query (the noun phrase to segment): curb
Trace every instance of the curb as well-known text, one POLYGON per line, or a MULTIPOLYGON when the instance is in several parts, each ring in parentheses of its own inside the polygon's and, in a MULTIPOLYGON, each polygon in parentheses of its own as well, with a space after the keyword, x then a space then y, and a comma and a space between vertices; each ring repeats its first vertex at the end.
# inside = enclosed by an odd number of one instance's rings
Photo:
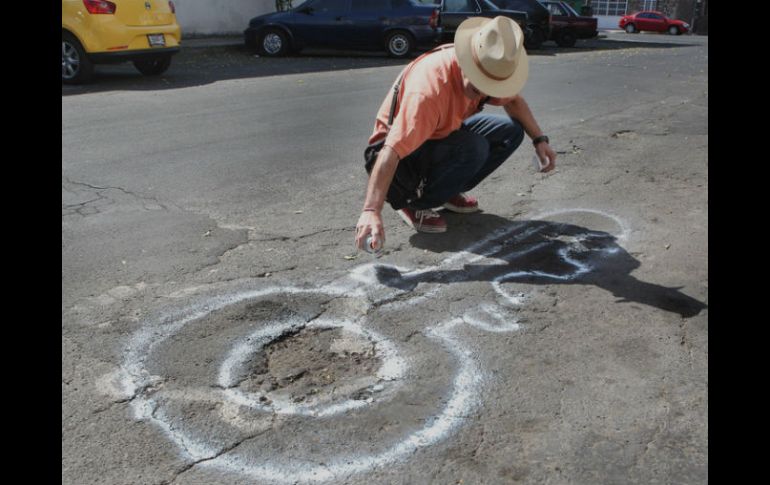
POLYGON ((192 48, 194 49, 203 48, 234 46, 239 46, 244 45, 244 40, 242 35, 233 35, 231 36, 201 37, 197 37, 188 39, 183 38, 181 44, 182 48, 192 48))

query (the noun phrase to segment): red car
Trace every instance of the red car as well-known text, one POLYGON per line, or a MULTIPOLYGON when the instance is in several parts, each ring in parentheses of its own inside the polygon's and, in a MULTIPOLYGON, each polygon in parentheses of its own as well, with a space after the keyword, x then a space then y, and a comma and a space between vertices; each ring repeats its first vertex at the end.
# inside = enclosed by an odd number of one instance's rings
POLYGON ((619 20, 619 27, 629 33, 637 33, 641 31, 666 32, 672 35, 680 35, 689 31, 690 25, 684 21, 666 18, 662 13, 653 11, 644 11, 624 16, 619 20))

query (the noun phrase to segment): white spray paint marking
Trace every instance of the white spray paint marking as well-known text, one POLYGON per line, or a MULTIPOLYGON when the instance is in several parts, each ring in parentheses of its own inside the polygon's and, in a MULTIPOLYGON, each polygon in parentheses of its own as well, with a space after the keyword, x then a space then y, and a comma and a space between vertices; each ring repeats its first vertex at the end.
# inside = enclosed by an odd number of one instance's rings
POLYGON ((463 316, 462 320, 466 323, 483 330, 494 333, 498 333, 515 331, 520 329, 520 325, 515 322, 511 322, 511 317, 504 315, 492 305, 486 304, 482 304, 479 311, 470 311, 463 316))
POLYGON ((275 324, 259 329, 247 337, 233 348, 221 365, 217 384, 224 388, 229 388, 237 384, 232 373, 234 369, 238 367, 248 360, 250 356, 259 351, 266 345, 287 332, 300 330, 308 324, 304 319, 296 318, 280 324, 275 324))
MULTIPOLYGON (((432 297, 447 283, 463 280, 462 267, 480 262, 485 266, 500 266, 500 262, 511 262, 553 242, 539 242, 508 251, 527 238, 545 229, 547 225, 536 226, 514 235, 525 223, 521 221, 499 229, 480 241, 432 266, 414 270, 384 264, 379 267, 396 271, 400 278, 434 285, 411 298, 392 302, 387 301, 410 290, 384 290, 377 278, 377 265, 371 262, 352 269, 346 279, 321 290, 292 287, 275 287, 213 298, 184 310, 162 315, 158 325, 145 324, 130 341, 125 353, 123 371, 113 373, 107 381, 114 395, 131 395, 135 418, 154 422, 187 456, 204 466, 253 478, 285 483, 326 481, 384 466, 407 458, 417 450, 445 439, 465 418, 478 402, 482 371, 469 349, 453 335, 453 330, 462 323, 490 332, 511 332, 521 328, 502 308, 483 303, 479 309, 425 330, 426 336, 437 341, 457 362, 457 371, 452 380, 446 405, 420 429, 415 431, 378 453, 323 458, 323 464, 281 457, 245 456, 234 451, 226 453, 173 424, 157 400, 149 397, 157 392, 171 398, 180 391, 166 392, 162 390, 163 377, 150 375, 144 366, 147 358, 159 344, 188 324, 207 316, 212 312, 243 301, 275 295, 318 295, 330 297, 364 297, 374 289, 377 295, 368 308, 413 305, 432 297), (458 272, 439 281, 429 281, 430 274, 449 270, 458 272), (493 242, 512 235, 510 239, 500 243, 493 242), (418 281, 421 275, 428 275, 425 281, 418 281)), ((236 372, 254 353, 285 332, 305 328, 341 328, 373 341, 383 364, 375 376, 386 384, 372 385, 372 391, 383 392, 405 379, 406 364, 391 341, 366 327, 368 309, 364 308, 362 319, 335 321, 326 320, 270 322, 235 344, 222 363, 217 378, 221 390, 198 390, 192 398, 224 403, 221 414, 231 420, 241 420, 239 405, 270 416, 294 414, 319 418, 324 418, 363 407, 367 402, 350 400, 323 406, 299 405, 286 401, 274 400, 272 406, 261 405, 259 393, 245 393, 236 388, 236 372)), ((592 270, 591 266, 574 258, 570 254, 591 251, 581 244, 587 234, 551 238, 567 245, 557 250, 559 258, 573 267, 573 271, 557 274, 536 270, 508 272, 491 280, 492 286, 508 305, 519 307, 525 300, 525 294, 508 294, 501 285, 506 280, 524 276, 536 276, 569 281, 592 270)), ((626 225, 616 217, 594 209, 572 209, 546 213, 538 217, 546 217, 583 212, 599 214, 615 221, 621 229, 620 239, 625 240, 630 233, 626 225)), ((597 250, 607 255, 617 253, 620 247, 597 250)), ((183 290, 174 295, 182 298, 186 295, 183 290)), ((385 394, 378 394, 378 402, 383 400, 385 394)))
POLYGON ((246 458, 227 454, 206 462, 202 465, 227 471, 238 470, 252 479, 266 479, 281 483, 312 482, 327 481, 336 477, 358 473, 389 464, 407 457, 420 448, 429 446, 443 439, 457 426, 462 422, 475 405, 479 385, 482 381, 482 371, 472 357, 472 352, 464 348, 463 344, 451 335, 451 331, 457 324, 462 323, 462 319, 456 319, 426 330, 426 335, 438 339, 444 348, 455 356, 459 363, 459 370, 452 383, 453 391, 442 411, 423 428, 412 433, 395 445, 376 455, 352 456, 339 458, 335 460, 325 460, 325 465, 311 465, 304 463, 284 463, 280 465, 255 463, 256 458, 246 458))
POLYGON ((483 373, 472 357, 472 352, 464 348, 462 343, 449 333, 462 319, 455 319, 437 327, 426 329, 426 335, 439 340, 441 345, 456 358, 459 364, 459 370, 452 383, 452 393, 442 411, 435 417, 427 420, 427 425, 381 453, 373 455, 343 457, 333 461, 327 461, 325 465, 309 465, 305 462, 294 463, 288 462, 280 464, 260 463, 253 457, 245 458, 235 455, 226 454, 219 456, 220 450, 193 438, 183 431, 171 425, 171 419, 160 410, 155 400, 139 397, 132 402, 136 419, 150 421, 155 424, 194 461, 202 462, 198 465, 231 472, 236 471, 241 474, 257 479, 266 479, 283 483, 327 481, 341 475, 357 473, 400 460, 410 455, 419 448, 429 446, 445 438, 453 428, 460 424, 473 407, 483 373))
POLYGON ((132 397, 134 393, 134 389, 132 388, 127 389, 124 384, 127 378, 125 371, 122 368, 106 374, 98 378, 96 382, 96 388, 99 393, 106 395, 116 401, 128 399, 132 397))
POLYGON ((620 230, 619 234, 614 235, 619 242, 626 242, 630 235, 630 229, 625 222, 616 216, 600 210, 584 208, 574 208, 570 209, 566 209, 550 211, 533 215, 533 219, 542 219, 562 215, 580 213, 592 213, 613 220, 618 226, 620 230))

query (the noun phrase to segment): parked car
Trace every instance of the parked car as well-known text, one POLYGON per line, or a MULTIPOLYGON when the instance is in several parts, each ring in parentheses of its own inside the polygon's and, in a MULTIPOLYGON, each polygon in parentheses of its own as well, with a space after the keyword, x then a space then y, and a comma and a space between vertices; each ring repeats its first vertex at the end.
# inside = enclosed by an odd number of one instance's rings
POLYGON ((422 5, 415 0, 309 0, 296 8, 254 17, 244 32, 245 43, 248 48, 266 56, 282 56, 291 52, 296 53, 306 47, 318 47, 360 50, 384 50, 393 57, 402 58, 408 56, 414 49, 434 47, 440 40, 439 13, 437 5, 422 5))
POLYGON ((653 11, 643 11, 623 16, 619 22, 619 27, 629 33, 637 33, 641 31, 663 32, 667 32, 672 35, 680 35, 689 31, 690 25, 682 20, 672 19, 668 18, 659 12, 653 11))
POLYGON ((488 0, 441 0, 440 7, 440 23, 442 30, 441 39, 442 43, 452 43, 458 26, 466 19, 472 17, 482 17, 493 18, 499 16, 505 16, 514 20, 522 29, 525 35, 525 47, 531 38, 531 31, 527 26, 527 16, 525 12, 504 10, 499 8, 488 0))
POLYGON ((180 51, 181 29, 176 19, 174 2, 167 0, 62 0, 62 82, 69 84, 84 83, 92 78, 94 65, 131 61, 143 75, 158 75, 168 70, 173 55, 180 51))
POLYGON ((551 15, 547 8, 537 0, 491 0, 491 2, 499 8, 507 10, 520 11, 527 13, 527 24, 531 31, 527 42, 524 46, 528 49, 538 49, 544 42, 550 38, 551 32, 551 15))
POLYGON ((575 11, 568 3, 561 1, 544 1, 543 4, 548 8, 551 15, 551 31, 550 40, 554 40, 560 47, 573 47, 576 43, 577 39, 586 39, 598 36, 598 23, 596 18, 588 16, 582 16, 575 11))

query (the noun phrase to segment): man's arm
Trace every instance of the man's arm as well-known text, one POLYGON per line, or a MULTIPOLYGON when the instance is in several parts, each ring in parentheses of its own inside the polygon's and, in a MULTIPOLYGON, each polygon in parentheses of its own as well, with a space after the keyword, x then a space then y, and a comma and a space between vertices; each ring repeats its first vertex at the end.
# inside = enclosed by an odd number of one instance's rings
MULTIPOLYGON (((535 139, 543 134, 532 113, 527 103, 521 95, 517 95, 511 101, 504 105, 505 112, 512 118, 520 122, 524 130, 531 139, 535 139)), ((547 172, 555 169, 556 152, 550 147, 549 143, 544 141, 535 145, 535 150, 541 162, 547 158, 549 161, 548 165, 543 168, 542 172, 547 172)))
POLYGON ((381 213, 389 188, 401 159, 407 157, 430 137, 438 123, 440 112, 435 101, 422 94, 405 91, 397 114, 386 138, 385 144, 379 153, 371 172, 368 183, 365 203, 357 224, 355 242, 358 249, 363 249, 367 235, 372 234, 374 247, 381 246, 385 239, 384 227, 382 222, 381 213))
POLYGON ((382 246, 385 239, 384 227, 382 222, 381 213, 384 204, 388 189, 396 171, 399 162, 399 158, 395 151, 389 146, 385 145, 380 151, 371 172, 368 183, 366 197, 362 212, 356 227, 356 233, 355 244, 359 249, 363 249, 367 235, 372 234, 372 243, 375 247, 382 246))

